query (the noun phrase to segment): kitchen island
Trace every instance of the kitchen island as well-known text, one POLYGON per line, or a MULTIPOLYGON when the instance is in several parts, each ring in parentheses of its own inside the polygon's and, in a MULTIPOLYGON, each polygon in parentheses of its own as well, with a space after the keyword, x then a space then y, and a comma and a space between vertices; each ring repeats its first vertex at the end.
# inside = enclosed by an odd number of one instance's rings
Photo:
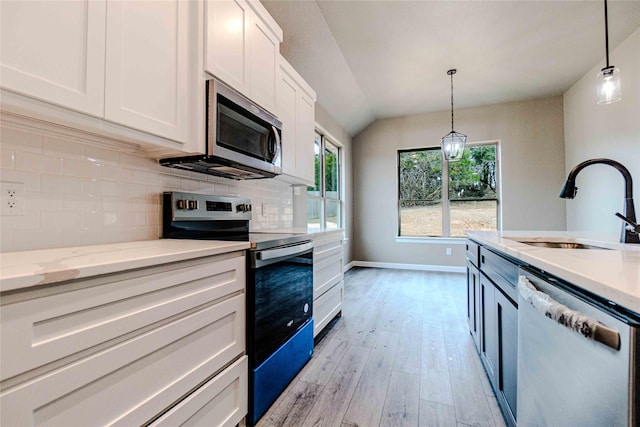
POLYGON ((492 248, 525 263, 536 267, 636 313, 640 314, 640 245, 619 243, 617 234, 556 231, 523 231, 493 232, 471 231, 466 233, 469 239, 492 248), (605 248, 603 249, 561 249, 532 246, 521 241, 537 241, 575 242, 605 248))
POLYGON ((640 245, 618 243, 615 235, 569 232, 467 232, 467 312, 470 332, 507 424, 512 425, 638 425, 640 405, 638 390, 640 372, 637 361, 640 354, 640 245))

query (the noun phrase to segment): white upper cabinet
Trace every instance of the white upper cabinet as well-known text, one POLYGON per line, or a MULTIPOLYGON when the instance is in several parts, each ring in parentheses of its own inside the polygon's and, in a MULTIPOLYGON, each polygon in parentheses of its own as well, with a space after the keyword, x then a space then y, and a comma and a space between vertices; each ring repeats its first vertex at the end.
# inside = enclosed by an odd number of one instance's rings
POLYGON ((283 175, 281 179, 291 183, 297 184, 314 185, 314 149, 315 127, 315 109, 316 93, 284 58, 280 57, 279 62, 280 70, 277 91, 277 113, 283 124, 282 139, 282 155, 283 175))
POLYGON ((188 115, 189 109, 189 5, 197 6, 196 2, 189 2, 177 0, 147 2, 143 1, 109 0, 107 6, 105 105, 105 119, 181 142, 186 142, 189 131, 188 115))
POLYGON ((0 86, 21 94, 96 116, 102 116, 104 101, 105 31, 106 1, 93 0, 59 1, 4 1, 0 2, 0 37, 1 41, 0 54, 1 61, 0 86))
POLYGON ((248 75, 249 65, 249 42, 248 38, 250 23, 250 11, 248 3, 242 0, 224 1, 212 0, 206 2, 205 27, 206 40, 205 49, 205 70, 233 87, 240 92, 249 95, 249 80, 248 75))
POLYGON ((279 46, 283 38, 282 30, 258 0, 207 0, 205 28, 206 38, 205 49, 205 70, 217 78, 223 81, 267 110, 273 113, 276 109, 275 105, 278 69, 279 46))
POLYGON ((26 1, 0 0, 1 26, 1 64, 0 85, 3 89, 2 110, 41 120, 32 124, 36 129, 41 122, 67 130, 82 130, 103 139, 99 142, 118 147, 129 143, 132 150, 144 149, 155 155, 204 152, 204 96, 205 74, 203 70, 204 5, 201 1, 167 0, 160 1, 120 0, 26 1))

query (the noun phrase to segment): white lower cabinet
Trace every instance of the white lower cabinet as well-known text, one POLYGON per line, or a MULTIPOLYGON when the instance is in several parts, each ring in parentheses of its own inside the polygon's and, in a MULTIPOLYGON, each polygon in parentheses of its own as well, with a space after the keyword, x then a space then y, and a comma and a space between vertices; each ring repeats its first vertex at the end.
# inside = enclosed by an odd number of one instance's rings
POLYGON ((313 297, 314 337, 318 335, 336 315, 341 314, 344 288, 343 259, 343 250, 342 245, 343 231, 336 231, 327 233, 314 238, 314 292, 313 297))
POLYGON ((0 424, 8 426, 46 425, 57 426, 88 425, 141 425, 153 421, 160 423, 171 414, 194 425, 211 425, 210 420, 223 419, 217 425, 234 425, 245 416, 247 403, 247 375, 245 349, 245 262, 244 251, 92 278, 59 283, 44 289, 35 289, 2 296, 2 377, 0 397, 0 424), (213 410, 213 418, 204 415, 213 410))
POLYGON ((243 357, 205 384, 151 424, 149 425, 161 427, 188 426, 214 426, 227 427, 234 426, 240 422, 247 412, 248 376, 248 356, 243 357))

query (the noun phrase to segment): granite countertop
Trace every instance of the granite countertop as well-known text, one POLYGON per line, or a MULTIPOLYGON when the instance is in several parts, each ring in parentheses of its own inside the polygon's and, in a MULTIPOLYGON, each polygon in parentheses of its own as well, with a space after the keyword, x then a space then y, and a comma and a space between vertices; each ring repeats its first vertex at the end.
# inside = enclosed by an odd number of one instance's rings
POLYGON ((67 280, 82 278, 168 263, 248 249, 250 245, 246 242, 236 242, 201 240, 186 240, 161 239, 155 240, 50 249, 0 253, 0 292, 54 283, 67 280))
POLYGON ((640 245, 619 243, 617 234, 546 231, 519 231, 497 232, 470 231, 466 233, 469 238, 481 244, 488 246, 538 268, 633 311, 640 314, 640 245), (570 241, 603 247, 608 249, 560 249, 531 246, 516 240, 570 241))

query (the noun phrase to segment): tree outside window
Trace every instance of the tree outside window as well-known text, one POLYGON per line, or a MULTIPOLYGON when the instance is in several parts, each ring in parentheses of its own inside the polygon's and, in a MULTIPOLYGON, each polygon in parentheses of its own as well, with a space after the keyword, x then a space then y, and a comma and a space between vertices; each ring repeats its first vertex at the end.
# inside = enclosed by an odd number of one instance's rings
POLYGON ((342 207, 341 192, 340 162, 341 150, 337 145, 333 143, 325 136, 316 131, 315 143, 315 180, 314 187, 307 187, 307 202, 308 228, 340 228, 342 207))
POLYGON ((498 180, 496 164, 497 144, 467 146, 461 161, 449 163, 444 161, 439 147, 398 151, 398 182, 399 236, 464 237, 463 230, 498 230, 498 180))

